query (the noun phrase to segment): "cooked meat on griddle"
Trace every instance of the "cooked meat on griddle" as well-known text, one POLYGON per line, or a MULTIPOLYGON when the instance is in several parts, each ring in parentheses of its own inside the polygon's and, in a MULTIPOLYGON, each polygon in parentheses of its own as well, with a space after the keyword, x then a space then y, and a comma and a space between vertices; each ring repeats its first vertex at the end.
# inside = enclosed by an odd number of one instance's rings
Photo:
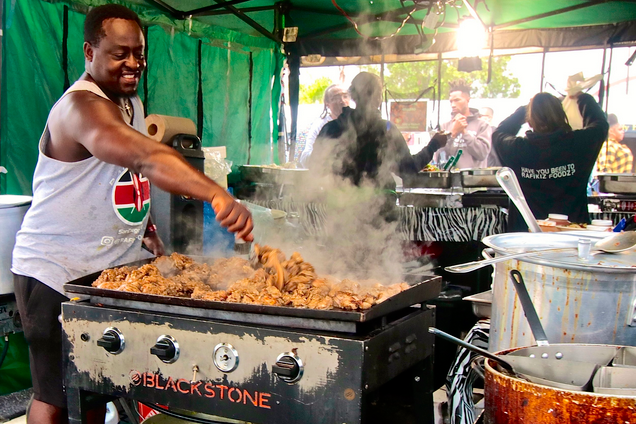
POLYGON ((221 289, 225 289, 230 284, 240 279, 252 277, 256 271, 250 266, 250 262, 245 259, 237 257, 231 257, 216 260, 211 268, 207 284, 218 290, 221 289))
POLYGON ((330 276, 318 277, 313 266, 304 260, 298 252, 294 252, 288 260, 280 249, 254 244, 254 257, 249 261, 236 257, 219 259, 211 265, 195 262, 192 258, 176 253, 168 257, 157 258, 151 263, 138 268, 126 267, 105 270, 92 285, 97 288, 168 296, 185 297, 202 300, 317 309, 327 309, 362 310, 367 309, 408 288, 406 282, 386 286, 372 280, 355 281, 348 279, 340 281, 330 276))
POLYGON ((129 273, 136 268, 126 266, 122 267, 104 270, 95 282, 91 286, 106 289, 115 289, 119 287, 124 281, 127 277, 129 273))

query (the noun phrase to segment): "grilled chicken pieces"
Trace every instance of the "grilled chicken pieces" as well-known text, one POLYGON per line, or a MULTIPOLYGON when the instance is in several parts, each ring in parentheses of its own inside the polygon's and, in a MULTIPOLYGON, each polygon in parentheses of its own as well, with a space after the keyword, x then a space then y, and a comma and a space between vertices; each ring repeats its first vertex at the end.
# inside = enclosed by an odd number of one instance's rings
POLYGON ((236 257, 219 259, 212 265, 197 263, 190 257, 176 253, 168 257, 161 257, 148 264, 138 268, 124 267, 105 270, 92 285, 104 289, 182 297, 212 301, 224 301, 276 306, 289 306, 298 308, 360 310, 366 309, 408 288, 406 282, 385 286, 376 281, 367 280, 358 282, 346 279, 339 281, 331 277, 319 278, 311 264, 305 261, 298 252, 294 252, 288 260, 280 249, 255 244, 251 261, 236 257))

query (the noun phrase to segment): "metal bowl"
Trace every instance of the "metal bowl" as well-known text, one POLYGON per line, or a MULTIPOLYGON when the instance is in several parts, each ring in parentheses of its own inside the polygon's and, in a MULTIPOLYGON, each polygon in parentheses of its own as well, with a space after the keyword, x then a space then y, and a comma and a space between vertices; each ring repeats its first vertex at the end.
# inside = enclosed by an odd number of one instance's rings
POLYGON ((431 171, 429 172, 420 172, 416 175, 403 178, 403 188, 451 188, 451 179, 450 172, 446 171, 431 171))
POLYGON ((464 169, 460 170, 462 187, 501 187, 496 178, 496 173, 500 168, 485 168, 483 169, 464 169))

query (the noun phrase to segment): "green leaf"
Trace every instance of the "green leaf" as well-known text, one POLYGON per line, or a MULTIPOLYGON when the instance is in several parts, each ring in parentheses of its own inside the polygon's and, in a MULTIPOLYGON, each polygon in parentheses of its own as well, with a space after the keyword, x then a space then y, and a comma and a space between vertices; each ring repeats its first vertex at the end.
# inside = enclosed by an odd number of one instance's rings
POLYGON ((307 104, 322 103, 323 99, 324 92, 326 88, 333 84, 332 80, 327 77, 320 77, 312 83, 308 85, 300 84, 299 103, 302 104, 307 104))

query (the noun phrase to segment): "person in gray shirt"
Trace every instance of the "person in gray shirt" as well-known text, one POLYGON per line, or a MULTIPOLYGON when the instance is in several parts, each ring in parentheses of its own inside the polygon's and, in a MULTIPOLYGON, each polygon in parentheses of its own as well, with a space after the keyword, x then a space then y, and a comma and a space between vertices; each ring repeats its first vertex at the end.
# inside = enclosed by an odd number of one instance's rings
POLYGON ((462 80, 451 83, 449 100, 451 104, 452 114, 452 119, 441 125, 441 130, 451 132, 446 146, 435 153, 434 162, 440 165, 451 157, 457 155, 458 151, 462 149, 462 154, 455 166, 459 168, 487 168, 487 158, 491 148, 491 129, 489 124, 481 119, 477 109, 469 108, 470 96, 470 87, 462 80))

